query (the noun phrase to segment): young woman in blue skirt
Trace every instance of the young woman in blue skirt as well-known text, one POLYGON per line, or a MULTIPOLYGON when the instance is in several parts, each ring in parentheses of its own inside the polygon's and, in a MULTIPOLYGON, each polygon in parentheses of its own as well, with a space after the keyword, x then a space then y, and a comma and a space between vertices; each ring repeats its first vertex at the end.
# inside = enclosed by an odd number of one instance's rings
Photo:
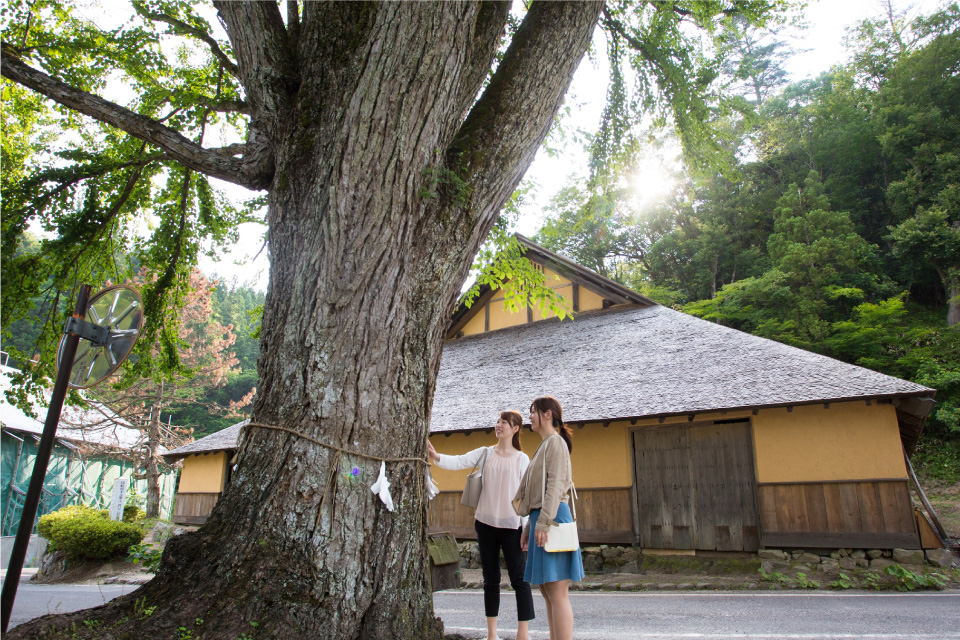
POLYGON ((561 552, 547 552, 544 548, 550 526, 573 521, 569 504, 573 487, 570 454, 572 450, 571 430, 563 424, 561 404, 554 398, 548 396, 535 399, 530 408, 531 429, 541 435, 542 441, 524 475, 514 501, 515 508, 520 515, 529 515, 529 521, 523 533, 522 548, 528 552, 524 580, 532 585, 538 585, 545 601, 551 640, 571 640, 573 631, 573 615, 569 597, 569 581, 581 581, 584 575, 580 550, 561 552))

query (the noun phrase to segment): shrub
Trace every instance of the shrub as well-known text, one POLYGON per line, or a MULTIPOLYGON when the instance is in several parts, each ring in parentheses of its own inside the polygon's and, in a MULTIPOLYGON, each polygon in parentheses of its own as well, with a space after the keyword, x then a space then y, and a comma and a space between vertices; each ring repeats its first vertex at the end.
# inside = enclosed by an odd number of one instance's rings
POLYGON ((128 504, 124 507, 122 520, 125 522, 132 523, 140 521, 145 518, 145 511, 134 504, 128 504))
POLYGON ((38 527, 38 533, 48 540, 52 548, 64 552, 74 560, 108 559, 126 552, 129 547, 140 543, 145 535, 140 527, 129 523, 109 520, 107 511, 94 509, 80 505, 73 505, 41 517, 38 527))

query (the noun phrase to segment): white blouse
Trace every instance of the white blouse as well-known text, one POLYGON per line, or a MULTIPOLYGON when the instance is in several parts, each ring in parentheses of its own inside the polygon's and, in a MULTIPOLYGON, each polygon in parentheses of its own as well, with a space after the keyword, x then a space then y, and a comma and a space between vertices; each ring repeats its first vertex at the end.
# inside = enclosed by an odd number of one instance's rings
POLYGON ((441 469, 453 470, 472 469, 479 463, 486 449, 487 453, 483 469, 482 489, 475 515, 476 520, 493 527, 512 529, 519 529, 527 521, 516 514, 511 503, 520 485, 521 480, 529 464, 529 456, 513 449, 508 455, 501 455, 494 446, 478 448, 460 456, 439 454, 440 460, 436 463, 441 469))

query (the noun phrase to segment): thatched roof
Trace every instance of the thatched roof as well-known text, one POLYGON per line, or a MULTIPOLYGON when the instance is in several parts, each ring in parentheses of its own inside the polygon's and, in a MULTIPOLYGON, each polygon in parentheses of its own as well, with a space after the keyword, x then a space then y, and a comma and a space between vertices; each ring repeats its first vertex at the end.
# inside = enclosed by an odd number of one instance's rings
POLYGON ((662 306, 618 305, 605 310, 581 313, 572 321, 546 320, 448 341, 444 348, 432 414, 431 432, 465 431, 491 428, 500 410, 517 409, 525 416, 532 400, 538 396, 553 395, 562 402, 566 421, 581 422, 676 415, 731 409, 768 407, 858 399, 933 397, 933 389, 709 322, 662 306))
POLYGON ((250 419, 246 419, 222 430, 173 450, 163 456, 169 464, 179 459, 195 454, 211 453, 217 451, 228 451, 237 449, 240 432, 243 426, 248 423, 250 419))

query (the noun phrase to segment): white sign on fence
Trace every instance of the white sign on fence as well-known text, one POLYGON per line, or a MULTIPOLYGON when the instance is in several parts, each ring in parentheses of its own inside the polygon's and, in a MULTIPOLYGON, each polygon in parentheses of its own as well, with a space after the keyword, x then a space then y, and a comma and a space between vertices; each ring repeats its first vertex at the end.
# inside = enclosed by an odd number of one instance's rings
POLYGON ((129 486, 129 478, 119 478, 114 483, 110 509, 109 513, 112 520, 118 521, 122 520, 125 503, 129 486))

